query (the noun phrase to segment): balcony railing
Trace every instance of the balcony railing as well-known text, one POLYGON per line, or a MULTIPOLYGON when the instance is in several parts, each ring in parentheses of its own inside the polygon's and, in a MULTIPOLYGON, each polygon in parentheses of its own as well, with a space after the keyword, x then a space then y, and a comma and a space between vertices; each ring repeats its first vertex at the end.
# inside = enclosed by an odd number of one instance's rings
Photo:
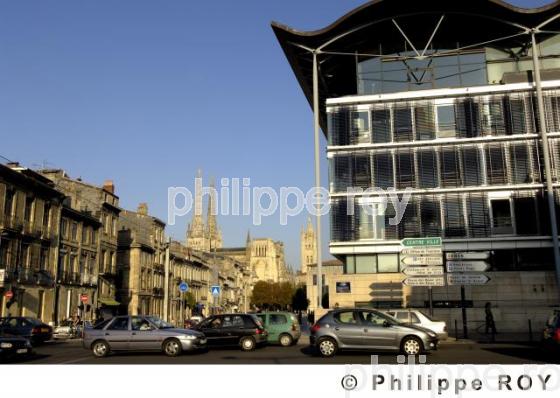
POLYGON ((164 289, 162 288, 154 287, 152 291, 154 296, 160 297, 164 295, 164 289))
POLYGON ((6 229, 10 229, 16 231, 21 231, 23 228, 23 224, 22 220, 16 217, 8 216, 7 215, 3 215, 0 219, 0 224, 6 229))

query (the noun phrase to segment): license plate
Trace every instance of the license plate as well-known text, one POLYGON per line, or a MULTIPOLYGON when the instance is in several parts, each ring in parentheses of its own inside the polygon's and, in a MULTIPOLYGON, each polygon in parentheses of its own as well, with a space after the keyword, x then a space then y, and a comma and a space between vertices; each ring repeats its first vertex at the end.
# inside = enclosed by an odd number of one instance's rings
POLYGON ((17 349, 17 354, 26 354, 28 353, 28 349, 17 349))
POLYGON ((49 329, 47 328, 42 328, 41 331, 43 333, 48 333, 49 331, 49 329))
POLYGON ((202 339, 201 341, 200 339, 200 344, 206 344, 207 340, 208 339, 202 339))

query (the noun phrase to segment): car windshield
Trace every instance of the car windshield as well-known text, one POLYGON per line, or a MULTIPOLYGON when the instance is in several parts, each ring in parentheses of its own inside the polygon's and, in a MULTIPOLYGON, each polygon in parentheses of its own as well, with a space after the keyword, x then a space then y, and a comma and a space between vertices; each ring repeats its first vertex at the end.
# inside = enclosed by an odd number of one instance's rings
POLYGON ((38 325, 42 324, 40 320, 33 318, 26 317, 25 320, 34 325, 38 325))
POLYGON ((165 329, 174 328, 174 326, 164 321, 157 317, 146 317, 146 319, 147 319, 159 329, 165 329))

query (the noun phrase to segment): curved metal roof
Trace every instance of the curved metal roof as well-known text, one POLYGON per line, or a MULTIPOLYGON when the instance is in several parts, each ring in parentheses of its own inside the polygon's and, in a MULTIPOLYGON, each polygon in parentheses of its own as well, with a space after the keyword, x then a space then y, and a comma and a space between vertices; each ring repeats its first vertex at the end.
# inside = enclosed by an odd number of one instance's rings
MULTIPOLYGON (((542 40, 560 31, 560 0, 539 8, 527 9, 517 7, 499 0, 476 0, 450 1, 426 0, 414 2, 403 0, 374 0, 354 9, 325 28, 314 31, 304 32, 273 21, 272 28, 308 100, 312 104, 312 51, 317 51, 319 55, 321 105, 323 110, 325 98, 349 95, 357 93, 355 54, 379 54, 379 44, 383 43, 383 54, 389 54, 403 51, 403 43, 406 39, 410 50, 413 46, 421 56, 427 43, 433 43, 436 48, 446 49, 469 46, 488 46, 508 48, 528 45, 531 31, 538 33, 537 39, 542 40)), ((322 112, 322 125, 325 126, 324 112, 322 112)))

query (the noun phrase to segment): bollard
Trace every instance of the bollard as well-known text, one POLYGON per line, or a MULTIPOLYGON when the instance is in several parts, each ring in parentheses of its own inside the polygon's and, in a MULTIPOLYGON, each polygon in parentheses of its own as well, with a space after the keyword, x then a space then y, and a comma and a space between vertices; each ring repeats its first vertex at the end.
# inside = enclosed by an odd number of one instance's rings
POLYGON ((459 340, 458 331, 457 321, 455 318, 454 322, 455 332, 455 336, 456 340, 459 340))
POLYGON ((532 342, 533 342, 533 338, 532 327, 531 319, 528 319, 528 323, 529 337, 529 341, 532 342))

